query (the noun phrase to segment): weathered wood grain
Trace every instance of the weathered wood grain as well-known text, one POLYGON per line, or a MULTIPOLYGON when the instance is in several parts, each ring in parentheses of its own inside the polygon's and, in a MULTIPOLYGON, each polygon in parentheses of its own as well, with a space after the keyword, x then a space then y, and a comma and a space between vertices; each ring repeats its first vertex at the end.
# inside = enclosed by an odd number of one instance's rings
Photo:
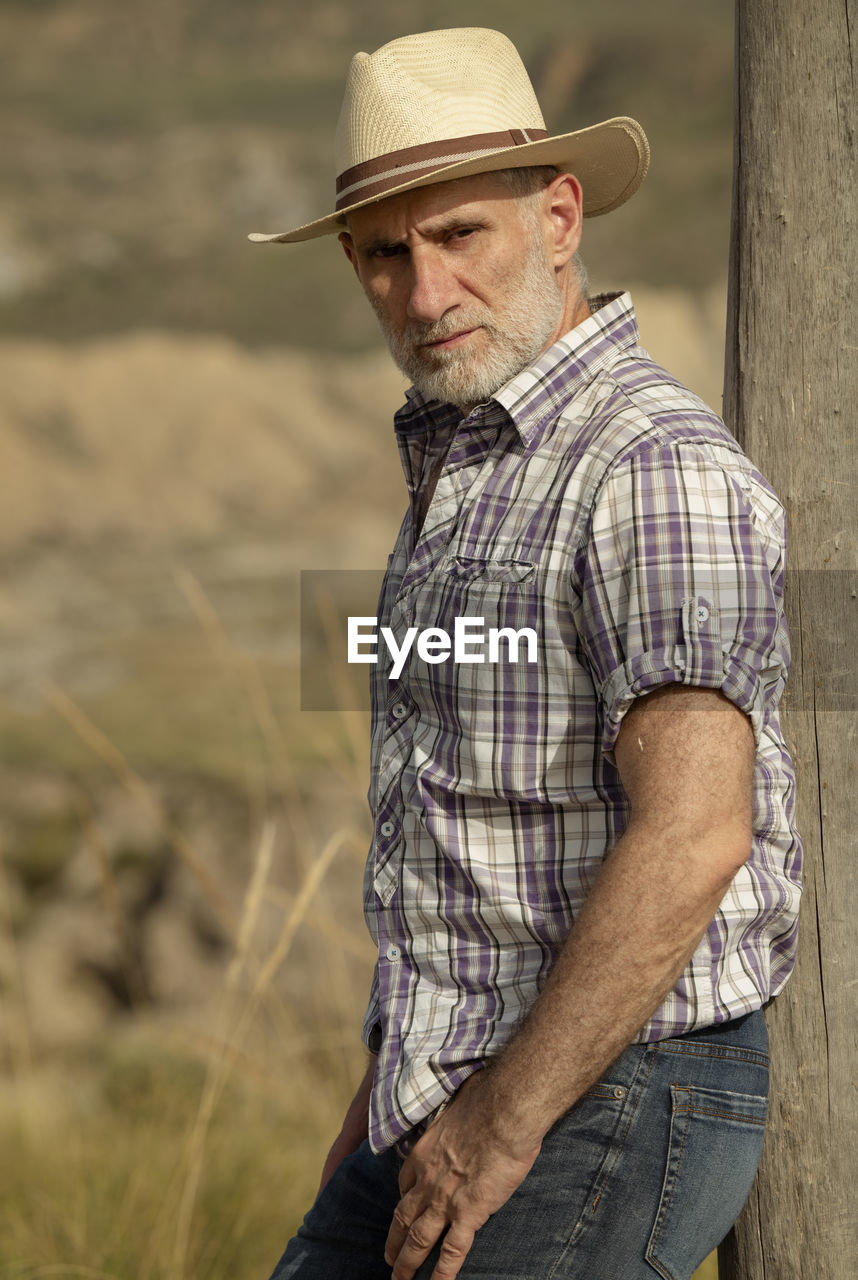
POLYGON ((858 168, 856 164, 856 7, 851 0, 737 0, 737 73, 734 194, 725 381, 725 417, 746 450, 773 484, 787 507, 789 538, 788 610, 794 663, 783 720, 798 769, 799 825, 807 850, 799 955, 795 975, 767 1014, 773 1057, 772 1117, 755 1189, 737 1226, 720 1251, 721 1280, 853 1280, 858 1274, 858 841, 856 756, 858 563, 856 436, 858 432, 858 168))

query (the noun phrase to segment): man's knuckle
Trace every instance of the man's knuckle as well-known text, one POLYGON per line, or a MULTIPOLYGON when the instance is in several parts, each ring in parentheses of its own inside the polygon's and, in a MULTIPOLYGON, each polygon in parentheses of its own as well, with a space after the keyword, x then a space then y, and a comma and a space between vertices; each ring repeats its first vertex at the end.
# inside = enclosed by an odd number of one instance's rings
POLYGON ((440 1254, 440 1259, 445 1262, 454 1261, 459 1261, 465 1257, 468 1251, 467 1248, 451 1243, 446 1239, 441 1245, 440 1254))
POLYGON ((393 1218, 393 1222, 404 1231, 408 1231, 411 1225, 411 1215, 399 1205, 394 1209, 393 1218))
POLYGON ((419 1220, 411 1225, 408 1235, 409 1243, 419 1250, 428 1249, 434 1241, 435 1236, 422 1221, 419 1220))

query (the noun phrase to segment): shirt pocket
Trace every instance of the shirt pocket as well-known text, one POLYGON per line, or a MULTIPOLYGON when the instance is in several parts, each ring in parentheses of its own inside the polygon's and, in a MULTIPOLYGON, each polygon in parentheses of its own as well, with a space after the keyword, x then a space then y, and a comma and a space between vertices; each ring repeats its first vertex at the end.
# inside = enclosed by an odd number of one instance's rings
MULTIPOLYGON (((495 559, 454 556, 436 574, 414 593, 411 622, 420 629, 439 628, 454 638, 463 621, 468 623, 468 631, 478 637, 482 626, 484 653, 482 659, 470 651, 480 648, 480 639, 466 641, 464 654, 449 665, 457 668, 489 665, 504 667, 518 667, 517 647, 523 647, 524 636, 516 641, 513 633, 530 628, 533 644, 537 640, 542 617, 541 585, 534 562, 518 559, 495 559), (491 634, 499 634, 498 649, 493 658, 488 658, 491 634)), ((455 673, 448 671, 440 674, 448 678, 455 673)))
POLYGON ((449 561, 446 572, 448 576, 457 581, 477 584, 482 583, 514 584, 527 583, 535 577, 536 567, 534 562, 522 559, 508 558, 481 558, 456 555, 449 561))
POLYGON ((482 619, 487 633, 491 629, 534 627, 538 625, 541 614, 541 583, 535 561, 517 558, 472 557, 457 554, 451 557, 412 592, 409 622, 421 628, 440 628, 453 637, 457 619, 482 619))

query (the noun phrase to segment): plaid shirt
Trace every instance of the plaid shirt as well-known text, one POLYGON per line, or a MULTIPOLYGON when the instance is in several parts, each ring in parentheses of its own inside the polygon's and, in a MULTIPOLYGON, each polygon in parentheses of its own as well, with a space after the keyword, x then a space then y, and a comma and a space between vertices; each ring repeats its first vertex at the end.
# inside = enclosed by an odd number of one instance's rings
POLYGON ((396 418, 397 436, 413 511, 435 463, 447 455, 416 546, 411 511, 403 522, 382 590, 378 618, 401 642, 409 626, 455 632, 455 618, 483 619, 483 627, 536 632, 536 662, 520 643, 517 662, 503 639, 492 663, 473 623, 469 652, 485 661, 425 660, 413 646, 399 678, 382 643, 374 670, 371 803, 375 832, 365 879, 365 911, 379 953, 363 1038, 380 1053, 370 1111, 370 1143, 379 1151, 406 1135, 505 1043, 532 1003, 630 812, 612 753, 623 716, 639 695, 669 682, 717 688, 750 717, 756 737, 753 847, 685 971, 636 1039, 647 1041, 680 1034, 756 1010, 786 982, 795 956, 801 846, 793 825, 794 777, 777 718, 790 655, 782 606, 784 517, 776 496, 713 412, 655 363, 640 346, 630 297, 622 295, 593 303, 593 314, 468 417, 413 393, 396 418))

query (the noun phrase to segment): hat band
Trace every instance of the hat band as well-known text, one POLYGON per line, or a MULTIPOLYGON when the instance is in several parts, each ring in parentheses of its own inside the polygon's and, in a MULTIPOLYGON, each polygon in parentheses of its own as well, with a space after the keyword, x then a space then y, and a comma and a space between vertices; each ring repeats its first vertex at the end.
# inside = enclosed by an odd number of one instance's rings
POLYGON ((360 200, 378 196, 408 180, 419 178, 441 167, 514 146, 521 146, 549 137, 547 129, 510 129, 497 132, 473 135, 401 149, 346 169, 337 179, 336 187, 337 191, 336 210, 340 211, 360 200))

